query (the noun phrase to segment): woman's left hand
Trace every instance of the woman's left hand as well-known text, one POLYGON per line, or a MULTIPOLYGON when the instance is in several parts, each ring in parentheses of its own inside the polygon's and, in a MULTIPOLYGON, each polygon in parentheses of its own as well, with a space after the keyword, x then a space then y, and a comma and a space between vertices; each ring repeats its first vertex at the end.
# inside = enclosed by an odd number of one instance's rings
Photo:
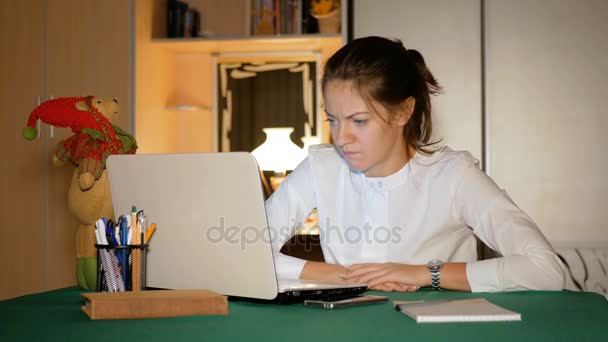
POLYGON ((421 286, 426 286, 425 280, 428 275, 428 269, 423 265, 413 265, 394 263, 368 263, 364 264, 356 264, 349 267, 343 278, 351 282, 367 284, 370 289, 376 289, 384 291, 414 291, 421 286))

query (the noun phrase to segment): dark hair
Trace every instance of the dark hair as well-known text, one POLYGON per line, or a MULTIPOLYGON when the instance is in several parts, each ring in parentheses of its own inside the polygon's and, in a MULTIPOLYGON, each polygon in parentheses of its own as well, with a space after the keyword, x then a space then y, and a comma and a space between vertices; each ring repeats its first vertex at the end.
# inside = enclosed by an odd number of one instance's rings
POLYGON ((429 143, 432 132, 431 107, 430 94, 436 95, 441 92, 441 87, 427 67, 421 54, 415 50, 405 48, 401 41, 372 36, 353 40, 344 46, 329 58, 325 66, 322 82, 322 88, 324 92, 328 82, 335 80, 352 81, 364 99, 372 99, 379 103, 391 112, 411 95, 415 100, 415 107, 411 117, 405 126, 403 132, 406 144, 424 152, 424 147, 435 143, 429 143))

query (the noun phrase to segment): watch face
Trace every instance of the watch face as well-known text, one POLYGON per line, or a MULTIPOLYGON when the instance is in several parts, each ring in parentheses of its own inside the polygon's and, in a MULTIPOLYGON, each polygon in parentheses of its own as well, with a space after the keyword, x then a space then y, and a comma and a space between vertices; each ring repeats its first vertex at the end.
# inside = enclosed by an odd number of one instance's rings
POLYGON ((440 267, 443 263, 444 262, 438 259, 433 259, 427 263, 427 267, 431 268, 440 267))

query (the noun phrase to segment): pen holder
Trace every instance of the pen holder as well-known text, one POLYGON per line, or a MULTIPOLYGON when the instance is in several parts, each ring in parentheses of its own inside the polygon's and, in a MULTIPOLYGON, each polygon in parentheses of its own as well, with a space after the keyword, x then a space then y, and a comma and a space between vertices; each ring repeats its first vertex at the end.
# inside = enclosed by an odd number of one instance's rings
POLYGON ((113 292, 140 291, 146 289, 146 252, 149 244, 137 245, 125 245, 113 246, 96 244, 97 254, 97 292, 113 292))

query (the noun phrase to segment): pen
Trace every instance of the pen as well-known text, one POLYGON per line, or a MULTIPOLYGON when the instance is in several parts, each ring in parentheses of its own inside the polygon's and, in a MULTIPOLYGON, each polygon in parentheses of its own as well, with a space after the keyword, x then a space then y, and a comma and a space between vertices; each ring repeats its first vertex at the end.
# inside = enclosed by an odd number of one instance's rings
MULTIPOLYGON (((120 252, 122 264, 121 265, 122 277, 125 284, 125 288, 128 288, 129 281, 128 272, 129 265, 128 258, 127 250, 123 248, 120 252)), ((121 215, 119 218, 119 222, 121 237, 121 243, 123 246, 128 244, 128 234, 127 221, 127 217, 121 215)))
POLYGON ((133 230, 135 236, 134 237, 134 244, 139 244, 138 237, 139 239, 139 230, 137 216, 137 210, 136 206, 132 206, 131 219, 131 226, 133 230))
POLYGON ((120 228, 120 221, 116 221, 118 222, 116 223, 113 231, 114 237, 118 246, 122 244, 120 228))
MULTIPOLYGON (((141 251, 135 247, 132 252, 132 273, 131 271, 132 286, 131 291, 141 291, 141 251)), ((133 245, 140 245, 140 227, 138 219, 140 214, 137 211, 136 207, 132 205, 132 211, 131 215, 132 219, 132 225, 133 245)))
POLYGON ((126 233, 125 220, 124 216, 121 215, 118 220, 119 231, 120 235, 120 241, 119 241, 121 245, 126 245, 126 233))
POLYGON ((95 222, 96 229, 95 230, 95 236, 97 244, 101 245, 102 243, 102 241, 100 235, 100 231, 102 231, 102 227, 103 221, 100 219, 95 222))
POLYGON ((118 219, 116 225, 115 230, 114 232, 119 245, 125 244, 124 243, 123 237, 122 220, 122 214, 118 219))
POLYGON ((101 245, 107 245, 108 243, 107 239, 106 238, 106 227, 104 221, 100 221, 102 222, 99 222, 99 226, 97 230, 98 237, 101 245))
POLYGON ((145 236, 147 229, 147 219, 142 212, 142 216, 140 219, 140 225, 141 229, 140 234, 140 242, 141 244, 145 244, 145 236))
POLYGON ((113 220, 109 220, 108 223, 106 230, 106 236, 108 240, 108 242, 111 246, 115 246, 118 245, 118 242, 115 235, 114 230, 115 228, 113 220))
MULTIPOLYGON (((103 269, 107 287, 110 292, 114 292, 118 290, 118 287, 112 279, 112 267, 111 256, 108 250, 102 248, 99 253, 101 260, 102 269, 103 269)), ((106 222, 108 222, 104 217, 96 222, 96 228, 97 238, 99 241, 99 245, 108 245, 108 242, 106 234, 106 222)))
MULTIPOLYGON (((119 249, 113 248, 113 253, 110 253, 111 257, 112 264, 113 270, 113 276, 116 278, 121 276, 121 270, 126 269, 126 264, 123 255, 119 249)), ((106 232, 107 238, 110 246, 114 247, 119 245, 118 239, 116 237, 119 226, 114 224, 113 220, 108 220, 108 226, 106 232)), ((120 290, 120 284, 119 287, 120 290)))

